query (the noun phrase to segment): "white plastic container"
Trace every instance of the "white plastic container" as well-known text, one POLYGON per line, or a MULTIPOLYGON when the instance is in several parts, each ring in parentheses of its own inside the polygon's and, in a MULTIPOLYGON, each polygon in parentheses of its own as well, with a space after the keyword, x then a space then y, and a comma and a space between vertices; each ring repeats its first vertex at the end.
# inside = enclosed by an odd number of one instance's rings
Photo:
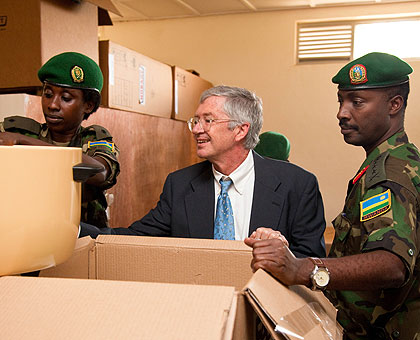
POLYGON ((62 147, 25 146, 18 145, 14 146, 0 146, 0 276, 28 272, 47 268, 62 263, 70 257, 73 251, 78 234, 81 209, 81 184, 73 179, 73 167, 82 161, 82 152, 81 148, 62 147))

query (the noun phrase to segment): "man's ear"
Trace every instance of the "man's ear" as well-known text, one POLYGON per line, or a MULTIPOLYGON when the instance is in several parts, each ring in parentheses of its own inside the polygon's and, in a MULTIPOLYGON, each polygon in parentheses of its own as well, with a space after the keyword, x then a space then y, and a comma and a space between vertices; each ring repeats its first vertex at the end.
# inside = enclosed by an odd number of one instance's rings
POLYGON ((250 123, 246 122, 244 123, 236 126, 237 131, 238 131, 235 137, 235 140, 238 141, 239 141, 245 138, 248 133, 250 127, 250 123))
POLYGON ((401 95, 396 95, 389 100, 390 110, 390 115, 394 115, 400 112, 403 107, 404 103, 404 100, 401 95))

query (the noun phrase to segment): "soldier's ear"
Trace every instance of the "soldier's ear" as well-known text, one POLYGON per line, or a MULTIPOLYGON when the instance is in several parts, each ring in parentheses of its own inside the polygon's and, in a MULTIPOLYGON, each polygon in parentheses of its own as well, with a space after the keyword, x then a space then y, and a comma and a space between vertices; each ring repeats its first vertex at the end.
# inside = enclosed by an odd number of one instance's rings
POLYGON ((396 95, 389 99, 389 103, 390 115, 394 115, 400 112, 403 107, 404 103, 404 100, 402 96, 400 95, 396 95))
POLYGON ((86 114, 90 114, 93 110, 95 106, 93 102, 94 101, 88 101, 84 103, 84 113, 86 114))

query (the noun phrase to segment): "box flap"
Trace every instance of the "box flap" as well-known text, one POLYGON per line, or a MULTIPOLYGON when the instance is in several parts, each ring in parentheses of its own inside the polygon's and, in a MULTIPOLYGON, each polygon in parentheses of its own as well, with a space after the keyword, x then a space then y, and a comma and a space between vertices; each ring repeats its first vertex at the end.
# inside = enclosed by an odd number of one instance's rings
POLYGON ((1 297, 0 324, 2 338, 9 339, 139 339, 157 340, 166 339, 186 339, 219 340, 232 339, 230 319, 235 315, 236 294, 233 287, 207 286, 193 286, 185 285, 95 280, 21 277, 1 277, 0 282, 1 297))
POLYGON ((99 7, 110 11, 122 17, 122 15, 121 13, 113 2, 112 0, 86 0, 89 2, 99 7))
POLYGON ((245 252, 252 254, 252 249, 245 245, 243 241, 222 240, 204 239, 185 238, 165 237, 135 236, 121 235, 99 235, 96 239, 96 244, 104 244, 142 246, 171 247, 175 247, 195 249, 206 249, 216 251, 245 252))
POLYGON ((258 270, 243 290, 253 308, 260 317, 266 327, 275 339, 282 339, 281 335, 287 339, 312 339, 317 340, 324 339, 329 340, 336 339, 340 339, 341 333, 341 329, 336 322, 336 309, 321 292, 315 292, 303 286, 294 286, 286 287, 263 270, 258 270))

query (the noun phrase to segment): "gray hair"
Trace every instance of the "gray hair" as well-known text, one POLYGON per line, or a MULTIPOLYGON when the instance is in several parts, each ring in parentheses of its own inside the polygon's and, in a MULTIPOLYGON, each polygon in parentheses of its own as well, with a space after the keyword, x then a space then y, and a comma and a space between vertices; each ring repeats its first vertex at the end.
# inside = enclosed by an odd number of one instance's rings
POLYGON ((229 122, 229 128, 232 129, 236 126, 245 123, 249 123, 250 127, 247 135, 245 139, 244 147, 247 149, 252 149, 259 143, 259 135, 263 122, 263 113, 262 100, 254 93, 246 89, 242 88, 221 85, 209 89, 203 92, 200 98, 200 103, 203 103, 208 97, 216 96, 225 97, 224 111, 234 122, 229 122))

